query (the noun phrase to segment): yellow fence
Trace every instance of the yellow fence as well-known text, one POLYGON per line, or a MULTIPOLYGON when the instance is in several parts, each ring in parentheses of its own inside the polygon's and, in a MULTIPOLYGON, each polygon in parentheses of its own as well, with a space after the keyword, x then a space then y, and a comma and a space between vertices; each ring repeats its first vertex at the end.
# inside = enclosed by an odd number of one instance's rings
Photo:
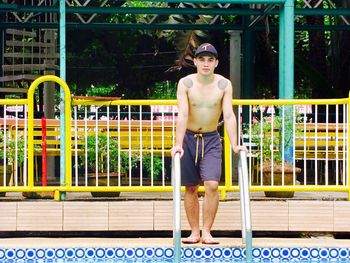
MULTIPOLYGON (((91 192, 96 194, 103 192, 115 193, 122 192, 159 192, 172 191, 170 173, 170 151, 175 139, 176 100, 107 100, 71 99, 69 89, 63 81, 54 76, 45 76, 34 81, 29 90, 27 99, 13 100, 0 100, 3 116, 0 120, 0 151, 3 161, 0 167, 0 192, 55 192, 55 198, 59 200, 59 192, 91 192), (55 170, 48 168, 49 186, 41 186, 41 164, 43 154, 50 158, 54 159, 57 167, 61 156, 60 120, 47 120, 47 151, 43 153, 42 144, 42 126, 40 120, 34 119, 34 92, 38 85, 46 81, 53 81, 63 88, 65 95, 65 173, 64 183, 60 183, 55 170)), ((281 191, 285 192, 300 191, 318 191, 349 192, 349 168, 348 155, 349 137, 348 132, 349 98, 324 100, 234 100, 233 105, 237 114, 240 143, 246 145, 249 151, 250 190, 255 191, 281 191), (278 158, 293 165, 291 175, 283 171, 279 176, 277 166, 278 158), (263 172, 263 162, 265 158, 274 160, 269 164, 272 171, 267 174, 263 172)), ((238 191, 236 168, 229 141, 222 125, 218 128, 223 137, 224 151, 223 180, 219 187, 221 198, 225 200, 227 191, 238 191)))

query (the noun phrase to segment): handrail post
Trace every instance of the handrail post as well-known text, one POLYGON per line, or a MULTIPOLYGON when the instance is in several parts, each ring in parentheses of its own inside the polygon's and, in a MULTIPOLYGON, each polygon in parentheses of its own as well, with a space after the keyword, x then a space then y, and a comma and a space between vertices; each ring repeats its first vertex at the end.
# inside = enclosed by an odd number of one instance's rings
POLYGON ((251 217, 250 198, 249 189, 248 176, 247 157, 245 151, 240 151, 239 172, 240 198, 241 209, 242 227, 242 236, 243 242, 246 246, 246 262, 252 262, 252 230, 251 217))
POLYGON ((241 216, 242 234, 242 244, 245 245, 246 243, 246 216, 244 204, 244 195, 243 186, 243 182, 242 177, 243 179, 242 162, 240 157, 238 167, 238 176, 240 199, 240 210, 241 216))
POLYGON ((181 181, 180 158, 180 153, 176 153, 173 159, 172 166, 172 172, 173 194, 173 235, 174 255, 174 262, 180 262, 181 258, 181 181))

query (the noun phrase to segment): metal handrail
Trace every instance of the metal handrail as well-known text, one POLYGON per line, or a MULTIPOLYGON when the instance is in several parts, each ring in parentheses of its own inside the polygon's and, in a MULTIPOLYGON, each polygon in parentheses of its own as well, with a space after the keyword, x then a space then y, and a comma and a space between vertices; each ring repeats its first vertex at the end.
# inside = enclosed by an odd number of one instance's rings
POLYGON ((173 196, 173 234, 174 256, 174 262, 180 262, 181 258, 181 176, 180 157, 180 153, 176 153, 172 161, 172 174, 173 196))
POLYGON ((240 193, 240 205, 242 224, 242 241, 244 245, 245 243, 246 249, 246 262, 252 262, 252 230, 251 217, 250 198, 248 177, 247 155, 246 151, 240 151, 240 156, 238 170, 239 179, 240 193))

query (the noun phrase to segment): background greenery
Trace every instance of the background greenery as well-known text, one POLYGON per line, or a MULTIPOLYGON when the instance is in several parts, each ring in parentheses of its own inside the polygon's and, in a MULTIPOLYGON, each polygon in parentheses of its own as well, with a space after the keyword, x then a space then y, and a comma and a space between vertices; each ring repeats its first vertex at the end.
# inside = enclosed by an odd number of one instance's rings
MULTIPOLYGON (((140 30, 94 30, 68 29, 67 34, 67 80, 70 86, 76 85, 75 95, 87 95, 92 86, 97 87, 116 87, 108 92, 108 96, 118 96, 126 98, 146 98, 156 94, 151 90, 159 88, 158 83, 169 81, 175 85, 179 78, 194 71, 192 64, 191 57, 197 45, 205 41, 211 41, 217 48, 220 55, 220 62, 217 72, 229 78, 229 33, 225 31, 208 31, 156 30, 152 31, 140 30)), ((311 30, 295 31, 295 97, 300 98, 324 98, 347 97, 350 83, 350 54, 348 50, 350 43, 350 36, 348 31, 311 30)), ((253 47, 252 54, 242 52, 243 56, 252 55, 253 60, 249 72, 245 72, 244 77, 252 77, 253 88, 249 93, 249 98, 278 98, 278 16, 270 15, 260 20, 256 26, 261 26, 264 30, 251 30, 253 47)), ((242 18, 237 16, 224 16, 216 19, 212 16, 178 15, 164 16, 159 15, 154 22, 159 23, 200 23, 212 21, 216 24, 232 23, 243 24, 242 18)), ((296 26, 301 25, 344 25, 344 21, 338 16, 298 16, 295 22, 296 26)), ((109 20, 121 23, 143 23, 152 20, 152 15, 111 15, 106 18, 102 16, 96 19, 103 21, 109 20)), ((125 6, 143 7, 168 4, 137 1, 120 2, 125 6)), ((350 0, 345 1, 334 1, 334 5, 338 8, 350 8, 350 0)), ((187 8, 196 7, 201 4, 169 4, 174 6, 183 5, 187 8)), ((318 8, 333 8, 326 0, 318 8)), ((297 0, 296 7, 304 7, 303 1, 297 0)), ((309 4, 313 5, 319 1, 311 0, 309 4)), ((244 6, 232 6, 228 8, 243 8, 244 6)), ((167 98, 166 91, 162 98, 167 98)), ((204 6, 209 7, 210 3, 204 6)))

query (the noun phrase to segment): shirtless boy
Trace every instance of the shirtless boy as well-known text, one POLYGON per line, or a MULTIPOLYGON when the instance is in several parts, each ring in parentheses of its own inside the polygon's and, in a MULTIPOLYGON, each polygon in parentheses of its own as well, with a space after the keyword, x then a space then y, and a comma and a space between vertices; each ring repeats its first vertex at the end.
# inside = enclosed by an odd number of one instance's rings
POLYGON ((184 243, 198 243, 202 239, 202 244, 219 244, 219 241, 213 238, 211 234, 211 230, 217 211, 219 202, 218 187, 221 175, 222 151, 222 146, 217 127, 222 112, 226 129, 234 152, 237 153, 245 148, 237 145, 237 127, 236 118, 233 112, 232 105, 232 86, 230 81, 222 76, 214 73, 214 71, 218 64, 218 54, 214 46, 208 43, 204 43, 197 48, 194 57, 194 63, 197 68, 197 73, 189 75, 181 79, 178 84, 177 95, 179 113, 177 118, 176 137, 175 145, 171 152, 172 156, 179 151, 181 158, 181 181, 185 188, 184 204, 187 217, 191 228, 191 235, 182 241, 184 243), (198 189, 201 182, 204 182, 205 193, 203 204, 203 227, 201 236, 199 224, 199 212, 198 189))

